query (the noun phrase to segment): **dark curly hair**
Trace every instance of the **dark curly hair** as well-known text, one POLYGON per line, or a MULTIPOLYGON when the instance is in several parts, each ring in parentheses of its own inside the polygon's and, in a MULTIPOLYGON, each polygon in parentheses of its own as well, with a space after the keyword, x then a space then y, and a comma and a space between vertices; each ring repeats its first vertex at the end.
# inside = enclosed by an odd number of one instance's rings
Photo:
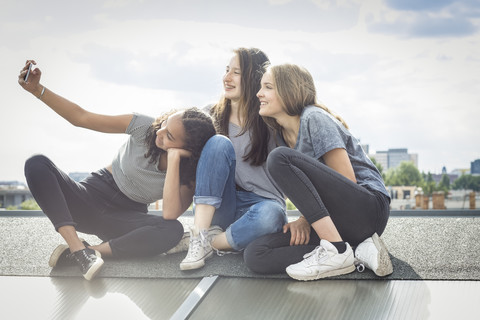
MULTIPOLYGON (((180 183, 183 185, 194 186, 197 165, 202 149, 209 138, 216 134, 215 128, 211 117, 207 114, 196 107, 185 109, 182 116, 182 121, 185 131, 185 146, 182 148, 191 152, 191 156, 187 158, 181 158, 180 165, 180 183)), ((149 163, 158 163, 161 155, 167 152, 162 149, 158 148, 155 143, 156 137, 156 132, 161 128, 162 124, 170 115, 174 114, 178 110, 172 110, 156 119, 149 129, 146 136, 145 141, 147 147, 147 151, 144 158, 150 158, 149 163)))

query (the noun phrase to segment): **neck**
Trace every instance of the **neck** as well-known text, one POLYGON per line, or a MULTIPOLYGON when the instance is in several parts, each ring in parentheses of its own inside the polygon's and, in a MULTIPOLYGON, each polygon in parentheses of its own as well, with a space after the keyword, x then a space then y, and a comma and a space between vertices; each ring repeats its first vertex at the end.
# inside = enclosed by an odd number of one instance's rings
POLYGON ((294 148, 296 143, 299 131, 300 125, 300 116, 290 116, 285 114, 285 115, 276 119, 277 123, 281 126, 282 130, 282 134, 285 141, 290 148, 294 148))
POLYGON ((231 104, 231 110, 230 117, 229 121, 233 123, 238 126, 242 127, 243 120, 240 115, 239 112, 240 107, 238 101, 233 101, 232 99, 231 104))

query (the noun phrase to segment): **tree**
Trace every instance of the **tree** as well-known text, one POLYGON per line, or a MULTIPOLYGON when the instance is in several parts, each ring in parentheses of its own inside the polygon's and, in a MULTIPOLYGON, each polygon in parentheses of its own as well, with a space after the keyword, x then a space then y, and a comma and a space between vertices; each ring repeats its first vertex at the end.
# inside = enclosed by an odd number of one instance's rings
POLYGON ((433 194, 433 192, 437 190, 437 186, 435 180, 434 182, 433 177, 431 173, 429 171, 427 174, 423 173, 422 174, 424 182, 423 183, 422 188, 424 192, 424 194, 429 196, 433 194))
POLYGON ((469 174, 464 174, 454 181, 452 187, 455 190, 470 189, 474 191, 480 191, 480 176, 473 176, 469 174))
POLYGON ((20 209, 23 210, 41 210, 41 209, 38 204, 37 204, 35 200, 31 199, 28 199, 20 204, 20 209))
POLYGON ((370 157, 370 159, 372 162, 376 167, 379 172, 384 180, 385 180, 386 177, 384 172, 382 171, 384 170, 382 165, 376 161, 376 159, 374 157, 370 157))
POLYGON ((450 189, 450 179, 447 174, 443 174, 440 182, 438 183, 437 188, 438 191, 443 191, 446 195, 450 189))
POLYGON ((413 163, 405 161, 401 163, 399 167, 392 169, 388 170, 385 177, 385 181, 386 185, 395 186, 418 186, 422 185, 423 181, 422 176, 418 170, 413 163))

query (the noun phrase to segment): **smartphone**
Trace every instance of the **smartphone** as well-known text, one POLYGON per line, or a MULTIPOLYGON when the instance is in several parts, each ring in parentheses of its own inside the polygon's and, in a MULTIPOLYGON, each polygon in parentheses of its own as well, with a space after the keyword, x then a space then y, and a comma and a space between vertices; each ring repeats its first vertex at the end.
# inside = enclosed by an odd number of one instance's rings
POLYGON ((28 80, 28 78, 33 66, 33 63, 30 63, 26 74, 24 78, 24 81, 27 82, 28 80))

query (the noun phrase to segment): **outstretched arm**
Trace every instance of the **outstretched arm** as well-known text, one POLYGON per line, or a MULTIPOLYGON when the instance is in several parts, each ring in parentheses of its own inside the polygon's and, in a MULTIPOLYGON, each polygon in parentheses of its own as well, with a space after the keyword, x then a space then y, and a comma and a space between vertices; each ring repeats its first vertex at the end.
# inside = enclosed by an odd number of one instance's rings
POLYGON ((126 130, 133 116, 131 114, 112 116, 93 113, 82 108, 78 105, 56 94, 52 91, 48 89, 40 83, 41 73, 40 69, 36 68, 31 70, 27 82, 24 79, 30 64, 36 65, 35 60, 27 60, 24 68, 22 69, 18 78, 18 83, 26 90, 41 100, 54 111, 75 126, 90 129, 96 131, 108 133, 125 133, 126 130))

